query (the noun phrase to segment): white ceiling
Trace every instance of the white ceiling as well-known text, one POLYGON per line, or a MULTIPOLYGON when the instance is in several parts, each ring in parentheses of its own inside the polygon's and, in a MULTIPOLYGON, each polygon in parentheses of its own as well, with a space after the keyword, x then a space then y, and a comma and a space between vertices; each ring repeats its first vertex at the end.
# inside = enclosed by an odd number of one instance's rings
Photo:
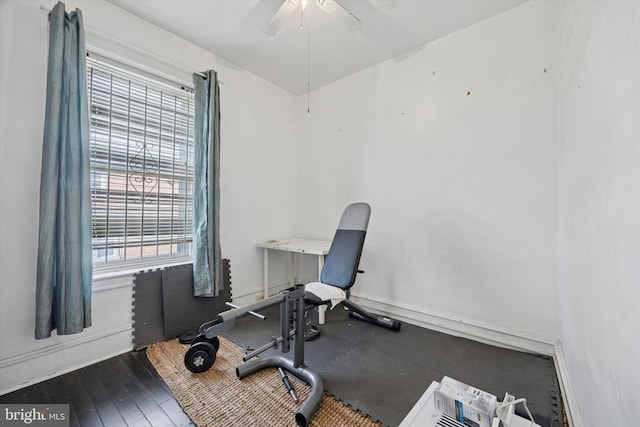
POLYGON ((109 0, 114 4, 213 53, 218 57, 261 77, 295 94, 307 92, 307 47, 310 46, 310 86, 312 90, 385 60, 390 59, 410 50, 498 14, 520 4, 526 0, 336 0, 340 4, 363 23, 358 31, 352 32, 321 10, 314 0, 308 1, 309 19, 304 30, 300 30, 300 12, 294 12, 275 36, 266 35, 262 30, 281 5, 283 0, 109 0))

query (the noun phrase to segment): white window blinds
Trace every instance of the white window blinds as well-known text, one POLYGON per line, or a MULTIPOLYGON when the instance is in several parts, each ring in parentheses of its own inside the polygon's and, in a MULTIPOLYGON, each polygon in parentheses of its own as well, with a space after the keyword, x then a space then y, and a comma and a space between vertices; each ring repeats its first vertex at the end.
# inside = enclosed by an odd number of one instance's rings
POLYGON ((142 73, 137 73, 88 57, 87 62, 87 79, 91 119, 91 174, 93 229, 93 265, 128 262, 139 262, 151 259, 191 255, 192 229, 193 133, 193 94, 179 87, 169 85, 159 79, 155 81, 142 73))

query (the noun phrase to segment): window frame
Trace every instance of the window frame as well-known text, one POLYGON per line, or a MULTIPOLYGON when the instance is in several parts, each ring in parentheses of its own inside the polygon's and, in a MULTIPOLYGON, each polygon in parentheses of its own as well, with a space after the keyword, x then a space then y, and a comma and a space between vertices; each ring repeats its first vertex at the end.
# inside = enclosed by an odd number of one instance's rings
MULTIPOLYGON (((94 169, 93 160, 94 138, 94 122, 92 114, 91 93, 89 78, 91 68, 99 68, 93 64, 98 64, 105 69, 114 69, 123 74, 131 76, 139 82, 148 83, 157 88, 166 88, 169 93, 184 95, 184 93, 188 93, 190 109, 190 113, 187 119, 187 139, 192 148, 187 148, 187 157, 190 157, 191 164, 185 166, 186 173, 192 172, 185 182, 190 186, 190 190, 185 195, 185 213, 192 213, 193 205, 193 116, 194 110, 193 87, 180 83, 179 78, 173 79, 146 71, 141 67, 124 63, 89 49, 87 49, 87 86, 89 90, 88 96, 90 113, 90 132, 92 156, 91 178, 92 182, 92 255, 94 250, 93 242, 94 236, 94 217, 95 213, 93 191, 94 169)), ((142 269, 165 267, 184 264, 193 262, 193 237, 191 225, 192 217, 184 223, 190 227, 185 226, 182 234, 189 239, 183 240, 182 244, 187 244, 189 249, 182 253, 162 255, 158 255, 156 250, 156 255, 149 257, 139 257, 129 260, 116 260, 109 262, 93 263, 94 277, 107 275, 112 272, 136 272, 142 269)), ((141 249, 145 246, 141 241, 141 249)))

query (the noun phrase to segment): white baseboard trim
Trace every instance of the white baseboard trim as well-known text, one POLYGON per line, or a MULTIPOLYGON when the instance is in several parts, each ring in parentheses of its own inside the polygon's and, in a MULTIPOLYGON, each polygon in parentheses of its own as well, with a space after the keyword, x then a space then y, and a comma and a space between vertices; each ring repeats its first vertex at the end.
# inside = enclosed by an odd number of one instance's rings
MULTIPOLYGON (((422 327, 457 336, 511 349, 532 352, 549 356, 555 356, 555 344, 549 340, 531 335, 527 335, 522 333, 480 324, 463 319, 456 319, 440 314, 426 313, 415 307, 385 300, 381 298, 365 298, 352 294, 351 299, 356 303, 376 313, 397 318, 402 321, 422 327)), ((233 295, 234 303, 241 306, 252 303, 261 298, 263 291, 261 289, 240 295, 233 295)), ((269 291, 271 295, 289 287, 289 283, 270 285, 269 291)))
POLYGON ((100 359, 93 360, 57 371, 54 373, 42 377, 34 378, 26 382, 10 387, 5 390, 0 390, 0 395, 4 395, 47 380, 53 378, 81 369, 107 359, 132 351, 132 348, 124 348, 99 358, 100 359))
POLYGON ((555 352, 554 359, 557 373, 566 411, 569 425, 571 427, 583 427, 583 422, 581 412, 574 389, 571 382, 563 349, 560 340, 555 345, 555 352))
MULTIPOLYGON (((125 334, 130 337, 132 333, 131 325, 118 328, 103 332, 87 335, 52 345, 30 352, 19 354, 4 358, 0 360, 0 371, 7 369, 14 369, 12 366, 23 363, 37 363, 37 359, 49 357, 55 357, 55 354, 76 347, 84 345, 96 345, 99 340, 106 339, 121 334, 125 334)), ((127 352, 132 350, 132 345, 111 352, 96 359, 89 360, 84 363, 72 365, 61 369, 53 373, 34 377, 17 384, 13 384, 3 385, 0 391, 0 395, 6 394, 66 373, 74 371, 101 361, 127 352)))
MULTIPOLYGON (((262 288, 258 290, 252 291, 239 295, 232 295, 234 304, 241 306, 247 305, 252 303, 263 298, 263 294, 264 292, 262 288)), ((283 284, 271 285, 269 287, 269 291, 270 295, 276 294, 282 290, 286 289, 291 287, 290 283, 281 283, 283 284)), ((295 283, 301 283, 300 281, 295 283)))
POLYGON ((72 339, 36 350, 4 358, 0 360, 0 369, 10 366, 17 363, 22 363, 29 360, 45 356, 80 345, 89 343, 114 335, 126 332, 131 334, 133 330, 130 325, 103 332, 85 335, 77 338, 72 339))
POLYGON ((352 294, 351 299, 356 303, 374 312, 396 318, 402 321, 429 329, 501 347, 551 356, 555 354, 554 343, 544 338, 482 324, 464 319, 458 319, 437 313, 427 313, 415 307, 385 300, 381 298, 364 298, 352 294))

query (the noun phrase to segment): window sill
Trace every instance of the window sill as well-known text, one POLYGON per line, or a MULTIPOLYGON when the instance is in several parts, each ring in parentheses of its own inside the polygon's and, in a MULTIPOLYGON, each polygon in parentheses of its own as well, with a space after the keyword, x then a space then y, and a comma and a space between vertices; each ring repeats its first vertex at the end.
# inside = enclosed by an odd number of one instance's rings
POLYGON ((193 259, 187 256, 182 257, 174 257, 166 259, 156 259, 144 262, 133 264, 125 264, 98 266, 93 268, 93 278, 94 282, 103 280, 112 279, 120 277, 131 276, 142 271, 155 270, 192 263, 193 259))

